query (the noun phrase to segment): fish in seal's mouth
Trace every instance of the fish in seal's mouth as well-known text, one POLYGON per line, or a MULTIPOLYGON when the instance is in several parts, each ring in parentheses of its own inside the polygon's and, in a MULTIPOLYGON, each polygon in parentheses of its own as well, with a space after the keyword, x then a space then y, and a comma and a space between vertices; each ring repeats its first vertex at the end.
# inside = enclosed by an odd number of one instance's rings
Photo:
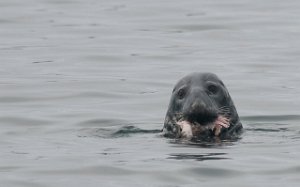
POLYGON ((179 129, 177 135, 178 138, 191 139, 194 137, 200 136, 203 134, 211 133, 213 136, 219 136, 221 132, 222 128, 224 128, 226 129, 230 127, 230 119, 222 115, 218 115, 216 119, 214 121, 210 122, 205 125, 200 124, 196 122, 191 122, 187 120, 181 120, 176 123, 177 128, 179 129))

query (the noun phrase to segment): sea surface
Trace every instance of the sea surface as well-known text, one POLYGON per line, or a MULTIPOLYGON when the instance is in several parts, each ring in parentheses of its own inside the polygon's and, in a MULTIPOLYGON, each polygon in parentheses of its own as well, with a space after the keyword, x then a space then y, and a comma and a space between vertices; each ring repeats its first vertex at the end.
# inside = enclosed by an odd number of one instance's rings
POLYGON ((295 187, 300 185, 300 19, 300 1, 290 0, 162 0, 18 0, 0 0, 0 187, 94 187, 141 186, 170 187, 193 186, 251 187, 256 186, 295 187), (173 87, 180 78, 192 72, 214 72, 221 78, 227 87, 236 106, 245 130, 240 140, 214 143, 179 141, 162 137, 160 133, 173 87))

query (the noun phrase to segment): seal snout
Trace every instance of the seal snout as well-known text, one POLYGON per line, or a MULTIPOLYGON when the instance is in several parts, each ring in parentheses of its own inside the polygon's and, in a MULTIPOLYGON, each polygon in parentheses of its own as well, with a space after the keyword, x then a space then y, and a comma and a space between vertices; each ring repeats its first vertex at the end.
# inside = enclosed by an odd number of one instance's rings
POLYGON ((183 118, 193 123, 198 123, 202 125, 205 125, 212 122, 217 119, 218 115, 217 110, 212 107, 208 105, 203 102, 199 103, 201 104, 193 104, 191 108, 182 115, 184 116, 183 118))
POLYGON ((214 100, 212 100, 209 96, 204 90, 197 87, 192 89, 191 88, 190 94, 183 106, 182 108, 183 118, 193 123, 198 123, 202 125, 205 125, 214 121, 218 116, 218 111, 214 100))

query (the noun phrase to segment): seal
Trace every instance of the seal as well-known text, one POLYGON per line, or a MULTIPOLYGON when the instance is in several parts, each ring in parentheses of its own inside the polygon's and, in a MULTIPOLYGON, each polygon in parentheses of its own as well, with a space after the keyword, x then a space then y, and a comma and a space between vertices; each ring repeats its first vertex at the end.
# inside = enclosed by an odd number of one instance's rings
POLYGON ((235 106, 227 89, 222 81, 214 73, 191 73, 178 81, 173 90, 169 105, 164 122, 163 133, 165 137, 191 139, 209 139, 213 138, 226 139, 236 137, 241 133, 243 128, 241 123, 235 106))

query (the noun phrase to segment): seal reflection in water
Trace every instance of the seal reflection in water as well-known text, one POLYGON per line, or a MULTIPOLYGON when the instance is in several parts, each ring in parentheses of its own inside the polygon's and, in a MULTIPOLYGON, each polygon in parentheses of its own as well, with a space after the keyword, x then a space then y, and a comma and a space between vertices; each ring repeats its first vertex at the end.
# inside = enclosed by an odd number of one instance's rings
POLYGON ((192 73, 182 78, 174 87, 165 119, 163 130, 164 136, 174 138, 197 139, 217 138, 224 139, 236 137, 240 134, 243 128, 233 102, 223 82, 213 73, 192 73))

